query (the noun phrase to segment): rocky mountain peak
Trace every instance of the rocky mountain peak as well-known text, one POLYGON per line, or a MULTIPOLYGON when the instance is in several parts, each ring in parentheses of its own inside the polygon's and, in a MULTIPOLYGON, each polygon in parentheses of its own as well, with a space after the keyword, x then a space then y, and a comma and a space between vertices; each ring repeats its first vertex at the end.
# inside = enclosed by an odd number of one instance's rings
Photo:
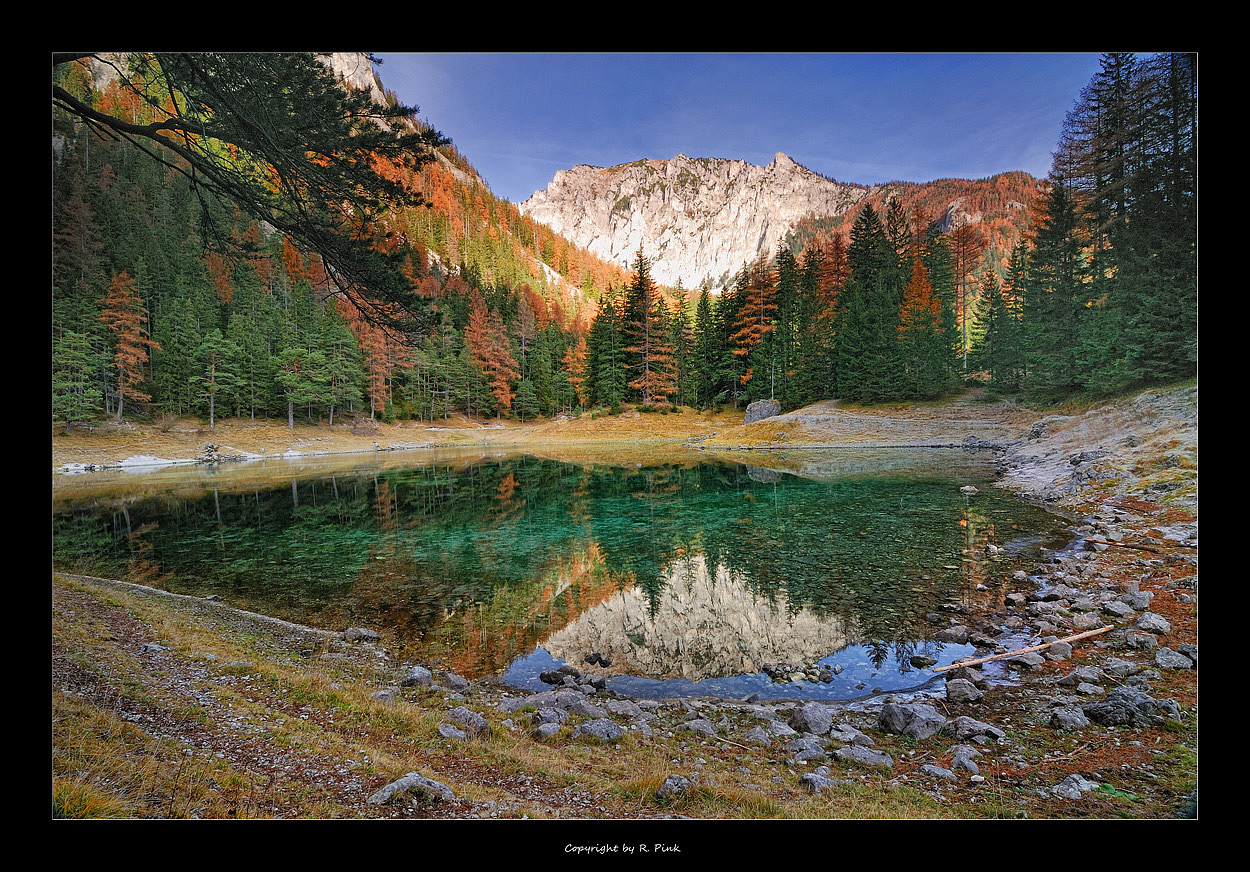
POLYGON ((835 182, 810 171, 780 151, 766 167, 724 158, 692 158, 681 153, 668 160, 644 159, 608 168, 581 165, 557 172, 550 185, 520 205, 521 211, 601 258, 629 267, 639 250, 651 261, 654 280, 669 286, 725 288, 741 270, 761 256, 771 256, 800 219, 809 215, 836 215, 847 211, 873 191, 869 188, 835 182))

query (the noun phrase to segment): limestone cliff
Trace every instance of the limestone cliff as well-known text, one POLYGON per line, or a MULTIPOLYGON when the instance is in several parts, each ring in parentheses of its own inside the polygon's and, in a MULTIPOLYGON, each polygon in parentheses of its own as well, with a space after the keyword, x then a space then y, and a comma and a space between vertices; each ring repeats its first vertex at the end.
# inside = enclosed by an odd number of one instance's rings
POLYGON ((639 250, 653 263, 653 279, 664 285, 696 288, 706 281, 713 289, 727 286, 743 267, 763 255, 772 256, 789 231, 803 216, 843 214, 875 189, 839 183, 815 174, 780 152, 764 168, 738 160, 688 157, 680 154, 669 160, 642 160, 606 169, 584 165, 558 172, 548 187, 519 206, 522 212, 603 259, 629 267, 639 250))

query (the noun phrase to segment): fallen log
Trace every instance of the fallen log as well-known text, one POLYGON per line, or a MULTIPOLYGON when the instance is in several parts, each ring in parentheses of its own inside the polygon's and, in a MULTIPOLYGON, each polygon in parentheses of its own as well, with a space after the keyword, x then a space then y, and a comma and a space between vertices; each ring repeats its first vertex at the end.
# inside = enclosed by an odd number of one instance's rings
POLYGON ((1046 649, 1058 642, 1071 642, 1098 635, 1114 629, 1110 624, 1101 628, 1088 631, 1050 642, 1017 650, 975 659, 957 661, 948 666, 936 668, 932 672, 937 673, 961 667, 978 665, 987 662, 1046 649))

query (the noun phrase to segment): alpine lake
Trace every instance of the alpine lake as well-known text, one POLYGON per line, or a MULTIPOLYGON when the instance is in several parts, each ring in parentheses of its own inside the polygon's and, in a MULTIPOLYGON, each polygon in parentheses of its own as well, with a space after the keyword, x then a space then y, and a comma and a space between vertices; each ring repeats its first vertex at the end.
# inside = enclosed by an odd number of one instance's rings
POLYGON ((52 531, 54 569, 121 579, 194 596, 216 595, 231 606, 329 630, 372 628, 396 658, 535 691, 549 689, 538 676, 565 663, 607 677, 607 688, 638 698, 697 697, 834 700, 919 687, 936 678, 932 669, 975 654, 976 648, 935 641, 932 613, 947 614, 952 604, 991 610, 1001 603, 1014 570, 1036 566, 1044 550, 1064 547, 1066 521, 993 486, 993 456, 959 449, 789 451, 767 459, 781 469, 747 465, 757 452, 718 456, 676 448, 640 464, 429 450, 294 460, 271 458, 254 462, 54 476, 52 531), (833 680, 773 679, 763 669, 781 664, 823 667, 833 680), (596 651, 610 666, 587 666, 585 658, 596 651))

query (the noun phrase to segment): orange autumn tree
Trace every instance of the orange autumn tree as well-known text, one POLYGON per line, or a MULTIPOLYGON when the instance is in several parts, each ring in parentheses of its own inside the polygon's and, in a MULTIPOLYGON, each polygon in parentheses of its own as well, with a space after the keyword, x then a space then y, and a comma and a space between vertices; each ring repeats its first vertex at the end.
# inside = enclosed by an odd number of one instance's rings
POLYGON ((511 352, 508 334, 499 312, 488 308, 479 289, 473 288, 470 300, 470 315, 465 337, 475 361, 490 383, 491 391, 497 402, 497 417, 501 417, 503 411, 510 410, 514 394, 512 384, 520 378, 520 373, 511 352))
MULTIPOLYGON (((749 362, 753 351, 763 343, 776 326, 777 303, 776 298, 776 286, 768 272, 765 259, 762 257, 743 274, 741 290, 745 293, 745 300, 738 317, 733 326, 734 331, 730 337, 733 354, 749 362)), ((745 371, 740 377, 740 383, 745 386, 753 378, 753 366, 748 365, 745 371)))
POLYGON ((934 399, 946 389, 950 368, 950 346, 943 328, 941 300, 936 295, 921 257, 913 256, 911 278, 905 289, 899 312, 898 336, 907 394, 923 399, 934 399))
POLYGON ((588 367, 587 363, 588 347, 584 333, 577 333, 575 342, 571 343, 567 349, 563 361, 564 368, 568 375, 568 381, 573 388, 579 405, 585 408, 589 406, 590 400, 590 387, 588 383, 588 367))
POLYGON ((126 398, 136 401, 147 401, 152 398, 138 387, 144 380, 143 367, 147 364, 152 350, 159 350, 159 346, 149 335, 146 310, 135 281, 128 273, 123 272, 114 277, 107 294, 101 301, 103 308, 98 320, 106 324, 115 338, 116 344, 113 361, 117 371, 117 420, 123 419, 126 398))

